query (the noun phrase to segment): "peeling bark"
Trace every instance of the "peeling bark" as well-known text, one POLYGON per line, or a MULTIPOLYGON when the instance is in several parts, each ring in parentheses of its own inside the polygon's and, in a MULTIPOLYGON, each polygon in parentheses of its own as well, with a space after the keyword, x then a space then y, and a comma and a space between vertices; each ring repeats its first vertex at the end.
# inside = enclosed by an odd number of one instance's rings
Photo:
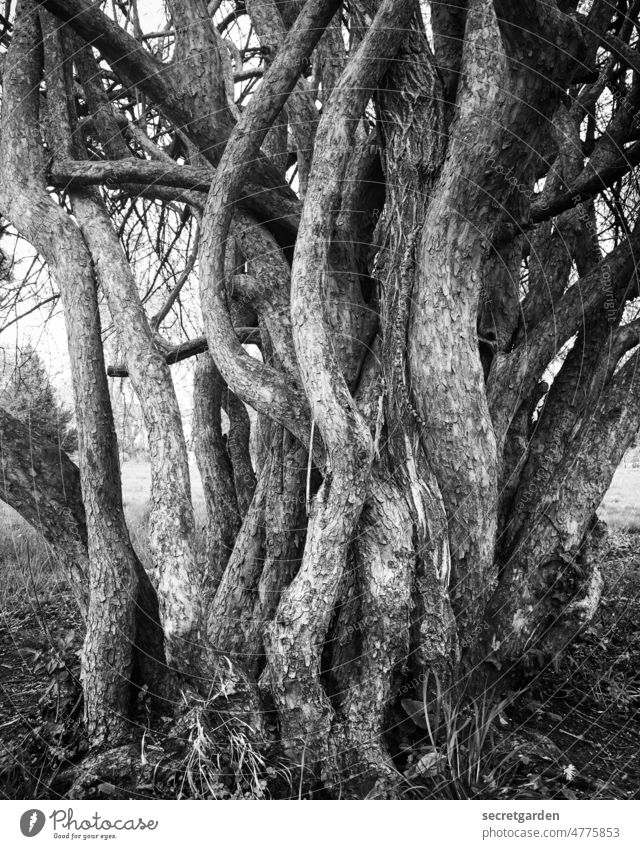
MULTIPOLYGON (((151 507, 149 523, 149 539, 153 560, 168 662, 183 675, 199 671, 193 660, 201 650, 198 646, 201 617, 199 591, 203 579, 198 573, 194 545, 195 523, 191 501, 188 462, 180 414, 168 366, 157 348, 143 309, 132 272, 103 203, 97 194, 73 189, 70 193, 71 206, 91 259, 96 278, 105 293, 112 318, 118 330, 131 379, 140 403, 147 432, 151 470, 151 507)), ((72 136, 74 120, 68 86, 63 74, 65 57, 55 29, 47 16, 43 16, 48 107, 54 149, 61 153, 73 152, 74 146, 72 136)))
POLYGON ((374 474, 354 543, 354 557, 359 566, 357 584, 359 600, 359 616, 355 625, 359 632, 359 654, 350 665, 348 689, 333 697, 338 704, 337 719, 332 729, 331 745, 342 783, 339 789, 360 799, 372 791, 378 796, 394 786, 397 780, 391 758, 384 741, 384 733, 388 728, 389 712, 409 655, 412 584, 412 574, 415 560, 412 513, 401 488, 379 474, 374 474))
POLYGON ((169 700, 185 676, 201 695, 185 692, 185 714, 175 728, 186 735, 204 690, 221 689, 212 714, 231 735, 246 733, 262 755, 268 745, 260 697, 276 719, 281 752, 300 768, 300 787, 343 797, 396 796, 398 756, 389 727, 400 694, 431 680, 470 693, 532 652, 559 650, 595 614, 602 585, 598 563, 602 534, 593 514, 640 419, 637 380, 639 320, 629 319, 628 303, 637 295, 636 262, 640 228, 624 221, 631 170, 640 160, 636 124, 640 85, 632 53, 639 3, 612 36, 611 10, 597 2, 582 16, 576 3, 469 0, 430 3, 432 50, 418 1, 250 0, 237 11, 254 26, 264 67, 254 72, 255 48, 222 41, 204 0, 169 0, 160 52, 135 23, 132 36, 89 0, 21 2, 4 73, 0 211, 42 253, 63 293, 79 422, 82 496, 71 463, 54 466, 51 450, 38 442, 25 452, 24 434, 0 412, 5 497, 43 530, 51 545, 76 571, 80 563, 91 586, 83 670, 91 742, 109 745, 127 736, 134 685, 145 683, 169 700), (155 592, 131 548, 122 512, 117 455, 100 339, 97 281, 123 343, 124 361, 108 373, 130 377, 143 405, 153 464, 151 543, 173 684, 159 667, 163 638, 155 592), (193 439, 206 500, 207 563, 197 563, 184 435, 168 365, 195 354, 193 439), (158 282, 173 273, 173 253, 192 251, 166 303, 149 321, 144 304, 157 311, 153 286, 143 295, 113 227, 116 221, 125 241, 139 228, 159 260, 158 282), (184 282, 198 277, 204 336, 170 346, 156 332, 172 307, 185 334, 194 320, 184 282), (199 219, 199 246, 163 243, 172 213, 199 219), (614 225, 598 245, 602 215, 614 225), (45 8, 66 22, 60 31, 45 8))
POLYGON ((274 620, 265 631, 269 680, 280 718, 282 735, 290 752, 299 761, 306 757, 315 772, 325 758, 333 711, 320 681, 320 646, 326 636, 342 578, 347 548, 365 500, 373 458, 371 435, 350 394, 333 348, 324 312, 323 297, 335 206, 346 161, 345 155, 355 131, 355 123, 365 105, 366 94, 384 72, 398 46, 399 28, 410 19, 413 5, 385 2, 341 77, 318 129, 310 182, 304 204, 292 271, 291 309, 294 343, 304 389, 327 450, 328 461, 322 486, 313 500, 302 563, 298 574, 283 595, 274 620))
POLYGON ((114 743, 127 736, 135 622, 136 560, 127 532, 122 507, 117 451, 104 365, 95 286, 90 257, 81 236, 75 225, 47 194, 42 175, 38 126, 39 41, 34 6, 27 0, 18 6, 8 69, 4 77, 3 126, 1 151, 0 202, 3 212, 46 259, 61 290, 69 344, 78 428, 82 489, 87 521, 90 596, 82 668, 87 728, 92 744, 114 743))
POLYGON ((210 356, 206 354, 197 359, 194 377, 194 416, 193 420, 194 450, 204 492, 206 512, 205 534, 208 570, 205 581, 205 596, 214 593, 223 575, 241 524, 233 475, 233 469, 222 431, 221 420, 222 398, 226 388, 210 356))
POLYGON ((491 603, 490 621, 495 635, 494 650, 498 658, 517 656, 543 634, 553 650, 563 647, 592 617, 596 611, 602 586, 597 558, 583 556, 586 535, 590 530, 595 512, 640 422, 640 393, 638 389, 638 358, 637 353, 619 370, 603 393, 598 404, 570 437, 551 476, 537 478, 520 495, 519 509, 530 514, 528 522, 522 524, 512 544, 499 587, 491 603))

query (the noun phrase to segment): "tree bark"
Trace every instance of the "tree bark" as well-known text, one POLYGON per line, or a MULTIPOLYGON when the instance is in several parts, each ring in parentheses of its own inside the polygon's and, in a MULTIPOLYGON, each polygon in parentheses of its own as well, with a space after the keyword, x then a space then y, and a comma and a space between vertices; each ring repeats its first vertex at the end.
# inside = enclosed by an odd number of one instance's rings
POLYGON ((78 469, 59 446, 49 444, 32 432, 30 428, 0 408, 0 463, 2 467, 2 485, 0 497, 40 533, 51 547, 58 562, 64 566, 82 613, 86 617, 88 578, 87 530, 78 469))
POLYGON ((82 491, 86 514, 89 563, 89 602, 82 668, 87 729, 92 744, 114 743, 129 735, 130 686, 134 661, 136 592, 138 585, 136 562, 123 515, 117 449, 103 357, 95 282, 87 249, 77 228, 46 192, 40 158, 41 142, 38 131, 39 38, 34 6, 26 0, 17 9, 8 71, 3 80, 8 89, 3 101, 3 126, 1 152, 0 202, 4 212, 45 258, 61 288, 70 352, 78 429, 82 491))
POLYGON ((635 259, 640 227, 625 220, 635 194, 629 172, 639 160, 636 115, 640 94, 632 47, 639 6, 612 37, 612 10, 596 2, 584 16, 576 4, 474 0, 430 4, 432 49, 418 1, 248 0, 238 11, 260 42, 230 43, 246 27, 214 26, 206 0, 169 0, 163 23, 170 35, 145 39, 137 21, 131 34, 87 0, 22 1, 3 74, 3 123, 0 209, 45 258, 62 291, 79 424, 82 498, 68 461, 54 469, 51 449, 38 442, 25 457, 25 435, 0 412, 0 438, 7 442, 4 493, 75 568, 85 567, 91 587, 83 668, 91 741, 108 745, 127 735, 132 687, 153 680, 154 667, 142 668, 146 648, 166 641, 173 696, 182 677, 190 680, 175 732, 187 738, 203 714, 217 717, 234 744, 241 734, 266 758, 268 735, 260 698, 272 712, 283 757, 300 769, 300 787, 344 797, 396 796, 400 761, 393 730, 400 693, 421 697, 421 684, 473 694, 535 652, 558 651, 595 613, 602 584, 598 561, 602 535, 594 512, 640 419, 636 373, 640 324, 626 307, 637 295, 635 259), (151 544, 163 629, 153 590, 130 545, 125 521, 97 310, 103 292, 125 356, 109 373, 130 377, 144 412, 152 463, 151 544), (205 492, 207 557, 197 559, 185 440, 169 365, 195 354, 193 442, 205 492), (144 242, 150 250, 141 279, 136 251, 144 242), (198 246, 183 236, 193 217, 198 221, 198 246), (177 344, 160 339, 161 323, 177 344), (60 32, 45 8, 65 22, 60 32))
POLYGON ((205 538, 209 571, 206 577, 205 596, 213 595, 223 575, 241 524, 233 476, 233 469, 221 427, 222 397, 226 388, 210 356, 206 354, 197 358, 194 376, 194 411, 193 416, 194 450, 204 492, 206 512, 205 538))
POLYGON ((369 31, 343 73, 318 128, 310 182, 304 204, 292 271, 291 306, 294 344, 304 389, 327 451, 327 463, 322 484, 313 501, 302 562, 298 574, 283 595, 274 620, 265 631, 270 686, 280 715, 281 731, 291 754, 301 762, 305 757, 314 772, 325 761, 333 711, 322 686, 320 648, 327 634, 341 583, 348 545, 366 497, 373 459, 373 441, 367 424, 355 407, 333 348, 324 314, 323 300, 324 280, 329 259, 329 246, 346 156, 368 93, 384 72, 396 50, 400 27, 412 17, 412 5, 383 2, 369 31))
MULTIPOLYGON (((188 461, 180 414, 168 365, 157 348, 140 300, 132 271, 100 196, 85 190, 70 190, 71 206, 91 259, 96 279, 105 293, 111 315, 118 332, 132 382, 140 403, 146 428, 151 466, 151 506, 149 522, 149 541, 152 554, 167 656, 173 675, 199 674, 199 664, 193 660, 202 653, 200 595, 202 577, 199 573, 194 546, 195 524, 191 500, 188 461)), ((48 114, 53 147, 60 153, 74 152, 73 133, 75 120, 68 82, 64 77, 65 53, 52 19, 44 13, 41 18, 44 35, 48 114)))

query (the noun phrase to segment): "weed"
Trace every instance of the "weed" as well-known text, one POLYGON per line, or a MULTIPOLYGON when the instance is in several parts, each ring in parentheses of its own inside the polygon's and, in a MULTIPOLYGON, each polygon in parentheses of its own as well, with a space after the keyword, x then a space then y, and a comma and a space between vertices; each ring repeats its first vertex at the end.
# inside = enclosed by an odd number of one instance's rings
POLYGON ((421 756, 404 774, 409 780, 421 779, 430 798, 470 799, 482 795, 484 789, 499 786, 518 765, 518 748, 505 757, 504 753, 496 754, 493 736, 496 720, 503 720, 503 713, 516 696, 512 695, 497 702, 493 691, 485 691, 479 696, 470 696, 462 689, 450 688, 444 689, 438 674, 432 673, 434 683, 430 692, 430 674, 424 677, 422 702, 405 698, 401 704, 418 727, 426 728, 430 745, 421 751, 421 756))

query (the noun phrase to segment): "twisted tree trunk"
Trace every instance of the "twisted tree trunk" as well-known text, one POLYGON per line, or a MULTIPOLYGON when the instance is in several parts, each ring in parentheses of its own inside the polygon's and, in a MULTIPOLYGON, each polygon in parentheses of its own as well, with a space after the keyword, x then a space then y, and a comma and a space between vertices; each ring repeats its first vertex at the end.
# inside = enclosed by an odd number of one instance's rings
MULTIPOLYGON (((615 203, 606 240, 597 231, 607 211, 598 198, 605 187, 635 198, 630 172, 637 161, 633 116, 640 106, 640 75, 628 45, 634 26, 619 31, 626 47, 618 57, 610 41, 608 4, 595 3, 586 17, 572 3, 432 2, 429 28, 416 0, 359 0, 341 9, 335 0, 245 3, 265 55, 259 71, 231 49, 237 82, 256 76, 234 103, 230 59, 203 0, 170 0, 175 51, 166 63, 87 0, 45 0, 43 6, 66 23, 63 39, 43 12, 45 71, 41 72, 34 4, 20 3, 4 80, 1 210, 46 259, 60 286, 68 329, 81 448, 82 500, 86 514, 88 561, 77 503, 63 529, 55 521, 61 475, 42 471, 40 484, 49 493, 38 517, 50 543, 88 571, 91 588, 84 665, 88 727, 95 743, 125 735, 128 697, 117 684, 132 670, 133 594, 147 581, 127 539, 99 328, 97 280, 122 343, 126 368, 143 409, 152 462, 152 547, 168 660, 204 692, 213 680, 242 693, 234 720, 261 731, 260 698, 275 712, 281 746, 308 784, 346 796, 394 795, 399 754, 388 731, 401 688, 419 690, 424 678, 471 692, 511 670, 530 651, 557 651, 594 616, 601 587, 594 513, 640 421, 636 365, 640 334, 626 307, 637 294, 635 258, 640 226, 619 230, 624 217, 615 203), (131 257, 124 254, 111 220, 121 208, 123 233, 140 195, 161 205, 186 204, 198 220, 199 247, 150 325, 131 257), (166 350, 199 353, 194 380, 194 447, 205 491, 207 563, 197 562, 186 448, 166 350), (175 309, 201 319, 182 287, 197 278, 204 335, 179 349, 159 340, 159 323, 175 309), (625 100, 614 103, 607 131, 596 137, 595 104, 624 78, 625 100), (45 173, 39 123, 41 79, 45 83, 47 151, 55 160, 45 173), (45 175, 71 199, 73 218, 47 194, 45 175), (117 83, 109 89, 86 44, 99 49, 117 83), (609 57, 601 75, 593 76, 603 50, 609 57), (107 200, 88 185, 108 186, 107 200)), ((28 491, 17 426, 4 416, 2 432, 11 445, 4 495, 34 522, 38 507, 28 491)), ((43 445, 34 456, 43 470, 51 461, 43 445)), ((139 216, 144 233, 154 232, 154 218, 139 216)))

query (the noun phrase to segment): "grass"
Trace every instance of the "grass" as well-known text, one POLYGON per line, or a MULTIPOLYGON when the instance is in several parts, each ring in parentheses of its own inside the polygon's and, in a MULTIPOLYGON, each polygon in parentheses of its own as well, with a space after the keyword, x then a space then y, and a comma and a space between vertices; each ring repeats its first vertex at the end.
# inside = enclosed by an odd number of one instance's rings
POLYGON ((423 680, 423 701, 403 700, 402 706, 418 727, 426 729, 427 734, 419 751, 420 757, 404 775, 409 779, 420 777, 422 784, 411 788, 421 798, 469 799, 482 797, 486 793, 506 784, 510 775, 519 765, 517 757, 522 747, 515 746, 506 753, 496 747, 495 733, 497 723, 506 721, 502 716, 514 698, 514 694, 499 700, 494 692, 488 691, 473 697, 466 696, 463 688, 444 688, 437 674, 433 675, 435 687, 433 698, 428 699, 429 675, 423 680))
POLYGON ((51 556, 48 548, 41 535, 8 506, 0 501, 0 567, 2 571, 2 579, 0 583, 0 610, 4 610, 17 601, 33 595, 47 596, 58 583, 58 567, 51 556))

